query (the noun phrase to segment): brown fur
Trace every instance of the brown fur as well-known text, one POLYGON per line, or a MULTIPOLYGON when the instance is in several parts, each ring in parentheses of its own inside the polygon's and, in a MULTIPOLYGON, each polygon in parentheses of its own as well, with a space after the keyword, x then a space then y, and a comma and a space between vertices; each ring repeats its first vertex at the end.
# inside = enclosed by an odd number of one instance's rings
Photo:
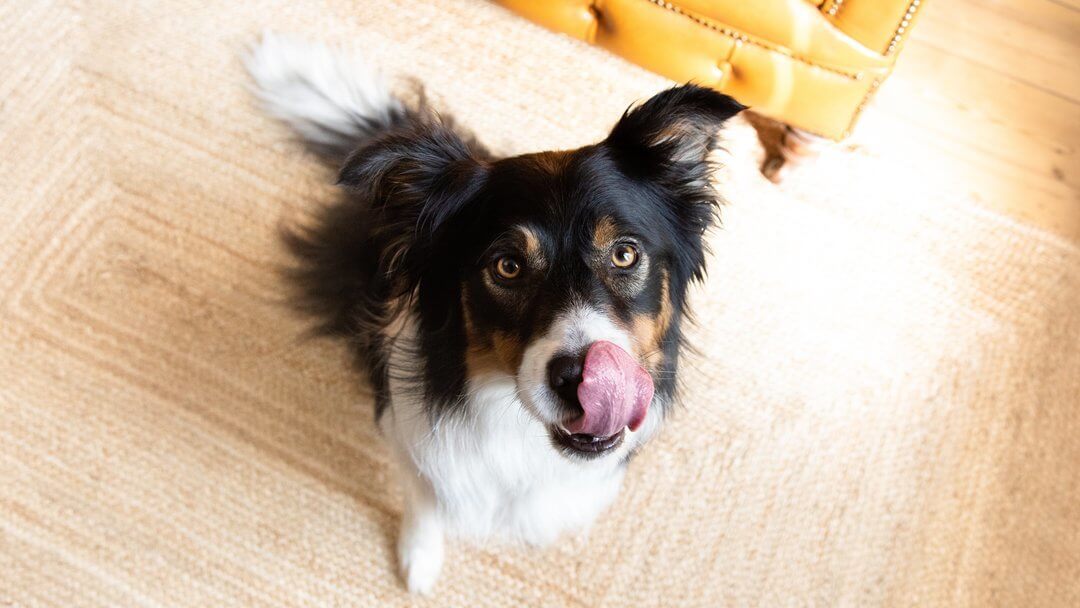
POLYGON ((494 349, 495 354, 503 365, 508 369, 512 371, 517 370, 521 363, 524 353, 524 345, 516 337, 496 331, 492 333, 491 339, 494 349))
POLYGON ((566 151, 549 151, 532 154, 527 157, 532 160, 537 168, 554 176, 563 173, 573 156, 573 149, 566 151))
POLYGON ((539 239, 533 230, 525 226, 522 226, 517 228, 523 237, 525 246, 524 251, 526 259, 526 263, 533 268, 540 268, 545 264, 545 260, 539 239))
POLYGON ((601 252, 605 252, 619 235, 618 228, 611 217, 603 217, 598 220, 594 229, 593 236, 593 244, 596 249, 601 252))
POLYGON ((642 314, 634 316, 629 329, 635 339, 639 357, 648 368, 656 369, 664 359, 661 346, 670 326, 673 313, 673 307, 670 296, 669 285, 669 276, 667 270, 663 270, 661 274, 661 293, 660 306, 655 315, 642 314))
POLYGON ((485 334, 477 329, 470 315, 467 303, 467 289, 462 288, 462 306, 467 343, 466 356, 467 376, 474 377, 486 372, 497 371, 514 374, 520 365, 524 354, 524 346, 513 336, 497 331, 485 334))

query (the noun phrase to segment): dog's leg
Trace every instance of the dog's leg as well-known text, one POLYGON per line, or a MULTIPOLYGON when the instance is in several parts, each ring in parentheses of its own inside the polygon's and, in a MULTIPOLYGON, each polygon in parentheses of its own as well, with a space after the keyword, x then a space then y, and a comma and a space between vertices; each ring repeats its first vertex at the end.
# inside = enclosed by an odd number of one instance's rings
POLYGON ((444 538, 443 525, 439 515, 434 492, 429 483, 415 471, 408 471, 403 476, 405 506, 397 548, 401 575, 409 591, 426 595, 430 593, 439 576, 444 560, 444 538))

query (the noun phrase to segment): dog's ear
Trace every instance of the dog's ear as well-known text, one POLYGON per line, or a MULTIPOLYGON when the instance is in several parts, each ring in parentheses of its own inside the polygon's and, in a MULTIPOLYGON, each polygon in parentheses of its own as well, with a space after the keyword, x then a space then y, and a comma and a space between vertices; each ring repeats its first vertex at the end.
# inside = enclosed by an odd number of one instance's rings
POLYGON ((705 162, 708 153, 715 147, 718 131, 722 124, 745 108, 731 97, 697 85, 687 84, 663 91, 638 106, 629 108, 613 129, 606 141, 607 145, 619 152, 622 159, 637 164, 640 170, 660 172, 682 168, 687 164, 699 164, 705 162))
POLYGON ((723 123, 746 108, 731 97, 697 85, 682 85, 659 93, 642 104, 627 110, 603 144, 610 152, 622 170, 632 177, 650 182, 666 193, 667 205, 685 246, 679 249, 677 266, 674 270, 687 279, 699 279, 704 275, 705 245, 702 236, 716 218, 719 196, 712 184, 712 166, 708 160, 709 153, 716 147, 719 131, 723 123))
POLYGON ((409 129, 392 132, 357 150, 349 156, 340 171, 338 184, 364 198, 369 208, 370 235, 380 254, 380 270, 403 290, 413 288, 422 273, 425 260, 430 260, 440 238, 450 220, 459 214, 483 184, 487 172, 486 153, 457 134, 453 128, 436 118, 409 129))

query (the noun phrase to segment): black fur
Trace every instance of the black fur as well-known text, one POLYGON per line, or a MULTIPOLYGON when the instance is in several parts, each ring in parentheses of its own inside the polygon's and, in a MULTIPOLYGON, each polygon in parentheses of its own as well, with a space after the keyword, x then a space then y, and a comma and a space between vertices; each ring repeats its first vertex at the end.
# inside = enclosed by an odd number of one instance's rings
POLYGON ((671 324, 660 345, 664 363, 653 373, 658 394, 669 397, 674 390, 687 286, 704 275, 705 247, 702 235, 715 219, 718 198, 709 179, 708 152, 715 146, 718 127, 744 107, 727 96, 688 84, 668 90, 626 112, 605 141, 578 150, 495 159, 472 138, 426 109, 404 112, 381 125, 365 125, 369 140, 359 141, 341 168, 339 182, 347 192, 308 228, 286 233, 286 241, 297 262, 290 276, 298 292, 298 307, 316 318, 319 331, 348 339, 376 391, 378 416, 388 404, 387 380, 390 373, 405 373, 419 381, 435 414, 454 408, 467 385, 466 351, 471 341, 465 319, 472 321, 473 339, 498 333, 526 345, 572 300, 586 300, 612 310, 626 322, 640 314, 657 314, 661 305, 661 272, 670 276, 671 324), (650 264, 644 287, 631 298, 617 294, 589 266, 594 225, 603 217, 614 218, 620 233, 632 237, 649 256, 650 264), (547 270, 526 276, 510 291, 494 295, 483 281, 493 259, 507 248, 506 231, 514 225, 528 225, 536 235, 549 262, 547 270), (388 370, 382 330, 401 306, 411 308, 420 324, 420 350, 414 370, 388 370))

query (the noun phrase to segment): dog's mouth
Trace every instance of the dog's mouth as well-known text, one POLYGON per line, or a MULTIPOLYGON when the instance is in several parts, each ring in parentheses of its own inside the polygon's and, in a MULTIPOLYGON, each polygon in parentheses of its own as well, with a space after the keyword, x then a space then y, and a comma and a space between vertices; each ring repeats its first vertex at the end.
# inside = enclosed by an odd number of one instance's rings
POLYGON ((555 443, 562 448, 578 456, 586 458, 595 458, 616 450, 621 444, 624 438, 625 428, 614 434, 606 436, 599 436, 583 433, 570 433, 557 426, 551 426, 551 435, 555 443))
MULTIPOLYGON (((596 458, 616 450, 622 443, 627 432, 637 431, 644 422, 654 394, 654 384, 651 376, 634 357, 612 342, 597 339, 588 349, 575 381, 565 379, 559 367, 549 382, 552 392, 558 393, 566 419, 550 426, 550 433, 554 445, 566 455, 587 458, 596 458), (563 390, 567 385, 574 389, 574 395, 569 395, 563 390)), ((557 363, 561 366, 563 362, 556 358, 557 363)))

